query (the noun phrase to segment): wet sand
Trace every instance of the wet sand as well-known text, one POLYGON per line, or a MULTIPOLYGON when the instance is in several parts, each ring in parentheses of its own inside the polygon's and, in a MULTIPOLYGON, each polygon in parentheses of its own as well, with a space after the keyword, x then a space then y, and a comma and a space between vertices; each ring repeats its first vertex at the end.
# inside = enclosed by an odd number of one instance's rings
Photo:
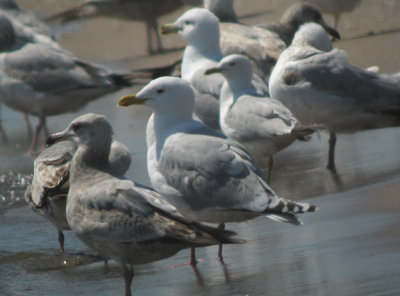
MULTIPOLYGON (((319 206, 320 211, 301 217, 305 224, 298 227, 273 222, 261 217, 246 223, 228 225, 249 242, 245 245, 225 247, 225 266, 215 260, 217 247, 199 248, 198 253, 203 260, 195 271, 188 266, 170 268, 174 265, 188 260, 188 251, 182 251, 172 258, 139 267, 131 289, 135 295, 364 295, 400 295, 400 259, 400 128, 389 128, 338 136, 337 151, 338 175, 333 175, 325 169, 327 157, 327 135, 322 133, 306 143, 297 143, 276 155, 271 186, 280 195, 296 200, 304 199, 319 206)), ((108 267, 69 232, 66 233, 66 257, 59 255, 56 231, 47 221, 33 213, 23 201, 23 192, 31 177, 33 158, 22 155, 27 149, 22 115, 3 106, 2 114, 3 122, 12 139, 12 147, 0 146, 0 295, 122 295, 124 288, 119 265, 111 262, 108 267)), ((353 12, 342 16, 339 29, 344 39, 333 46, 345 49, 352 63, 364 67, 379 65, 382 72, 400 71, 400 20, 400 2, 393 0, 364 0, 353 12), (370 31, 392 33, 368 35, 370 31)), ((65 36, 60 43, 79 56, 108 65, 114 70, 123 70, 168 63, 181 55, 179 51, 151 57, 145 55, 144 24, 102 18, 84 24, 80 30, 65 36)), ((126 176, 149 185, 146 166, 145 127, 150 111, 144 107, 125 109, 115 107, 120 96, 137 91, 140 86, 122 90, 91 103, 77 113, 50 117, 48 123, 52 132, 62 130, 75 117, 88 111, 105 114, 114 127, 115 138, 126 144, 132 152, 133 162, 126 176)), ((235 0, 237 10, 240 16, 262 13, 242 20, 249 24, 278 19, 290 1, 235 0)), ((18 0, 21 7, 34 9, 44 15, 66 7, 66 1, 46 0, 18 0)), ((184 46, 179 37, 163 38, 165 47, 174 48, 184 46)), ((178 11, 161 19, 159 23, 170 22, 182 12, 178 11)), ((328 16, 328 22, 332 23, 332 17, 328 16)))

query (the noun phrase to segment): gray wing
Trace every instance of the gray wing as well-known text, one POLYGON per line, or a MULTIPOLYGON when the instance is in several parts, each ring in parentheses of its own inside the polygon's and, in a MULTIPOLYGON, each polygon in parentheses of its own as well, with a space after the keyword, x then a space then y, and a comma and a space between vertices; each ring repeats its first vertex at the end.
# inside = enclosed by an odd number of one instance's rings
POLYGON ((261 211, 266 208, 270 198, 274 198, 275 194, 267 187, 260 186, 261 174, 254 161, 244 148, 236 142, 221 138, 211 137, 205 135, 177 134, 169 137, 165 143, 160 156, 159 169, 169 186, 175 188, 188 202, 196 210, 208 208, 239 209, 246 210, 261 211))
POLYGON ((297 122, 297 121, 288 109, 281 103, 273 98, 257 97, 249 95, 242 95, 236 102, 230 110, 224 121, 235 130, 242 140, 250 139, 265 138, 272 136, 285 135, 290 134, 297 122))
MULTIPOLYGON (((171 204, 168 203, 163 197, 153 190, 147 187, 137 184, 129 180, 121 180, 113 178, 102 182, 92 188, 86 195, 83 202, 86 210, 86 221, 91 220, 89 225, 91 234, 98 235, 112 241, 117 244, 146 243, 165 238, 174 239, 175 243, 183 246, 196 245, 208 245, 216 243, 215 239, 211 237, 206 233, 209 229, 182 217, 171 204), (103 219, 97 219, 100 212, 103 219)), ((235 234, 230 232, 221 232, 219 236, 235 234)))
POLYGON ((22 49, 7 54, 4 60, 5 64, 4 71, 9 78, 18 80, 30 86, 35 90, 55 94, 61 94, 79 89, 88 89, 98 87, 112 87, 111 81, 102 75, 100 68, 91 65, 62 52, 54 49, 44 44, 27 44, 22 49))
POLYGON ((347 103, 371 108, 372 112, 375 108, 382 109, 395 105, 400 106, 400 88, 396 85, 380 78, 378 74, 350 65, 347 61, 346 55, 343 51, 335 49, 329 52, 316 54, 310 56, 304 59, 294 67, 292 71, 287 71, 283 78, 286 84, 291 85, 303 84, 303 86, 308 84, 310 88, 326 92, 332 95, 348 98, 347 103))

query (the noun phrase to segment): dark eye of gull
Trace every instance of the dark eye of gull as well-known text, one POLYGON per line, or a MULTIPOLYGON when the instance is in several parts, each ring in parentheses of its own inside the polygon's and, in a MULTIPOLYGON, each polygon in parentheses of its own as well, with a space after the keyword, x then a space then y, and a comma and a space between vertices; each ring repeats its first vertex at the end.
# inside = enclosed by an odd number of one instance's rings
POLYGON ((235 62, 230 62, 229 64, 230 66, 234 66, 235 64, 235 62))
POLYGON ((163 93, 164 91, 164 89, 158 89, 157 92, 159 94, 163 93))
POLYGON ((73 128, 74 132, 76 132, 83 126, 81 124, 77 123, 72 125, 72 130, 73 128))

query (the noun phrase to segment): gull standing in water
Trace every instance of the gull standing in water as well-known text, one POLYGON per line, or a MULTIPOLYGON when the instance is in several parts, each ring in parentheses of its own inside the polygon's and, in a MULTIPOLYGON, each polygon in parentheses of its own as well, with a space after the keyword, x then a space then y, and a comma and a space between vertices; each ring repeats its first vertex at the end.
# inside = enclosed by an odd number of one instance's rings
POLYGON ((332 49, 332 45, 326 33, 320 25, 313 23, 309 23, 302 26, 296 34, 291 45, 281 55, 271 75, 270 84, 271 96, 279 100, 286 105, 302 124, 324 124, 330 133, 329 145, 328 168, 334 170, 335 168, 334 154, 336 139, 336 133, 349 133, 361 130, 396 126, 400 126, 400 89, 399 85, 388 80, 376 73, 353 66, 348 62, 346 53, 342 50, 332 49))
POLYGON ((286 107, 279 101, 273 98, 258 95, 251 83, 251 77, 253 73, 252 65, 247 57, 240 55, 230 55, 221 60, 217 67, 209 69, 204 73, 207 75, 218 73, 222 73, 226 80, 223 85, 220 97, 220 124, 222 132, 228 137, 241 143, 246 147, 259 164, 265 157, 269 158, 269 169, 267 179, 269 183, 272 167, 272 155, 289 146, 294 140, 298 139, 303 141, 308 139, 307 135, 311 134, 315 131, 309 127, 302 126, 286 107))
MULTIPOLYGON (((198 8, 194 8, 187 11, 172 24, 167 24, 162 27, 163 34, 178 33, 187 43, 184 51, 181 69, 182 78, 190 82, 195 91, 196 95, 195 114, 202 122, 215 129, 219 129, 219 105, 218 100, 220 92, 224 79, 222 75, 216 75, 211 78, 203 75, 208 68, 216 66, 223 57, 220 47, 220 39, 219 22, 216 16, 206 9, 198 8)), ((259 93, 264 94, 268 93, 267 87, 260 77, 254 75, 252 82, 259 93)))
POLYGON ((124 178, 117 177, 110 173, 109 158, 112 136, 112 128, 104 116, 93 114, 85 114, 73 120, 66 130, 50 137, 48 141, 58 141, 62 139, 71 139, 78 147, 71 162, 70 175, 70 188, 68 193, 66 214, 69 225, 79 239, 92 249, 104 257, 114 259, 122 265, 125 281, 125 296, 131 296, 131 284, 134 274, 133 265, 144 264, 172 256, 180 250, 185 248, 214 245, 220 243, 241 243, 245 241, 229 238, 236 233, 202 225, 182 217, 171 204, 166 201, 163 196, 151 189, 124 178))
MULTIPOLYGON (((41 152, 34 160, 34 172, 32 184, 28 186, 25 195, 25 201, 29 204, 33 211, 49 220, 57 229, 58 233, 58 239, 61 252, 64 253, 64 230, 71 230, 66 217, 66 209, 67 197, 69 189, 70 163, 77 149, 77 145, 71 141, 62 141, 53 144, 41 152)), ((129 168, 131 161, 131 156, 127 147, 118 141, 113 140, 109 156, 109 163, 112 174, 118 176, 123 176, 129 168)))
POLYGON ((45 117, 78 110, 89 102, 106 94, 132 85, 132 78, 125 75, 110 73, 105 69, 75 57, 69 52, 56 48, 51 44, 43 42, 33 43, 19 37, 13 24, 6 16, 0 14, 0 21, 2 33, 0 37, 0 97, 7 106, 21 112, 37 116, 39 120, 34 134, 29 152, 34 153, 38 136, 45 124, 45 117))
MULTIPOLYGON (((20 9, 16 2, 13 0, 0 0, 0 14, 5 16, 0 22, 1 23, 0 30, 0 35, 5 35, 9 34, 9 27, 8 22, 11 22, 15 31, 15 38, 23 42, 38 43, 43 42, 60 50, 60 47, 57 42, 53 39, 50 28, 45 24, 32 12, 20 9)), ((26 113, 25 112, 24 117, 30 138, 32 138, 32 129, 26 113)), ((8 142, 8 138, 0 122, 0 132, 4 142, 8 142)), ((0 104, 1 102, 1 96, 0 98, 0 104)))
MULTIPOLYGON (((137 95, 127 96, 120 99, 119 106, 142 104, 151 108, 153 112, 148 122, 146 131, 147 145, 147 163, 150 179, 154 188, 166 197, 182 212, 195 220, 218 224, 224 228, 224 223, 244 221, 259 216, 265 216, 277 221, 291 223, 296 225, 301 224, 295 214, 315 211, 315 206, 282 198, 276 195, 264 180, 259 168, 243 146, 236 141, 230 140, 198 121, 193 120, 194 100, 194 91, 187 80, 174 77, 163 77, 152 81, 140 91, 137 95)), ((218 258, 222 259, 222 245, 218 252, 218 258)))

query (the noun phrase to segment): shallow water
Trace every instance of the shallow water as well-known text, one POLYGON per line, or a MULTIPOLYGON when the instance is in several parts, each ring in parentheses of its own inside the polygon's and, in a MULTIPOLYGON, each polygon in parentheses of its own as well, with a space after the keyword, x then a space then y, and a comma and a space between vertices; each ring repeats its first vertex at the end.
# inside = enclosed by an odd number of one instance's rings
MULTIPOLYGON (((400 295, 399 269, 400 253, 400 128, 390 128, 339 136, 337 144, 337 174, 333 175, 325 169, 327 157, 327 135, 322 133, 306 143, 297 143, 276 155, 270 186, 282 196, 297 200, 304 199, 319 206, 318 212, 301 217, 305 224, 299 227, 275 223, 261 217, 246 223, 228 225, 230 229, 238 232, 240 237, 249 240, 245 245, 224 247, 225 265, 215 260, 217 247, 198 249, 198 258, 202 259, 195 271, 189 266, 173 267, 188 260, 188 251, 182 251, 172 258, 137 267, 132 289, 135 295, 333 295, 400 295)), ((55 228, 41 217, 35 214, 25 205, 23 194, 31 179, 33 158, 23 155, 27 148, 25 129, 21 115, 4 107, 2 111, 3 124, 11 137, 11 146, 0 146, 0 295, 122 295, 124 290, 120 267, 112 261, 106 267, 101 258, 97 257, 70 232, 66 232, 65 257, 59 254, 55 228)), ((78 31, 64 37, 61 43, 76 54, 97 61, 106 63, 114 69, 126 69, 151 64, 166 64, 181 53, 175 52, 150 58, 145 56, 145 42, 142 24, 101 19, 86 24, 78 31), (92 33, 99 29, 106 36, 111 36, 108 42, 98 39, 99 35, 92 33)), ((352 62, 363 67, 379 64, 382 72, 400 71, 400 33, 395 33, 352 39, 372 30, 368 18, 374 10, 379 12, 374 30, 378 32, 400 27, 400 20, 394 17, 400 10, 396 1, 365 1, 351 14, 344 15, 339 28, 347 40, 335 43, 335 47, 346 49, 352 62)), ((51 131, 61 131, 74 117, 87 112, 104 113, 113 125, 115 138, 126 144, 131 150, 133 161, 127 176, 149 185, 146 166, 145 127, 150 111, 144 107, 132 108, 115 108, 119 96, 137 91, 139 87, 122 90, 91 103, 77 113, 57 116, 48 119, 51 131)), ((261 0, 252 0, 251 5, 244 1, 237 0, 238 14, 248 14, 265 10, 264 18, 276 20, 289 1, 271 1, 266 9, 261 0)), ((52 0, 30 1, 19 1, 22 7, 33 8, 44 14, 55 10, 54 3, 66 3, 52 0)), ((179 39, 165 40, 165 47, 183 46, 179 39)), ((163 18, 160 22, 171 21, 179 12, 163 18)), ((246 19, 247 24, 261 21, 259 17, 246 19)))

